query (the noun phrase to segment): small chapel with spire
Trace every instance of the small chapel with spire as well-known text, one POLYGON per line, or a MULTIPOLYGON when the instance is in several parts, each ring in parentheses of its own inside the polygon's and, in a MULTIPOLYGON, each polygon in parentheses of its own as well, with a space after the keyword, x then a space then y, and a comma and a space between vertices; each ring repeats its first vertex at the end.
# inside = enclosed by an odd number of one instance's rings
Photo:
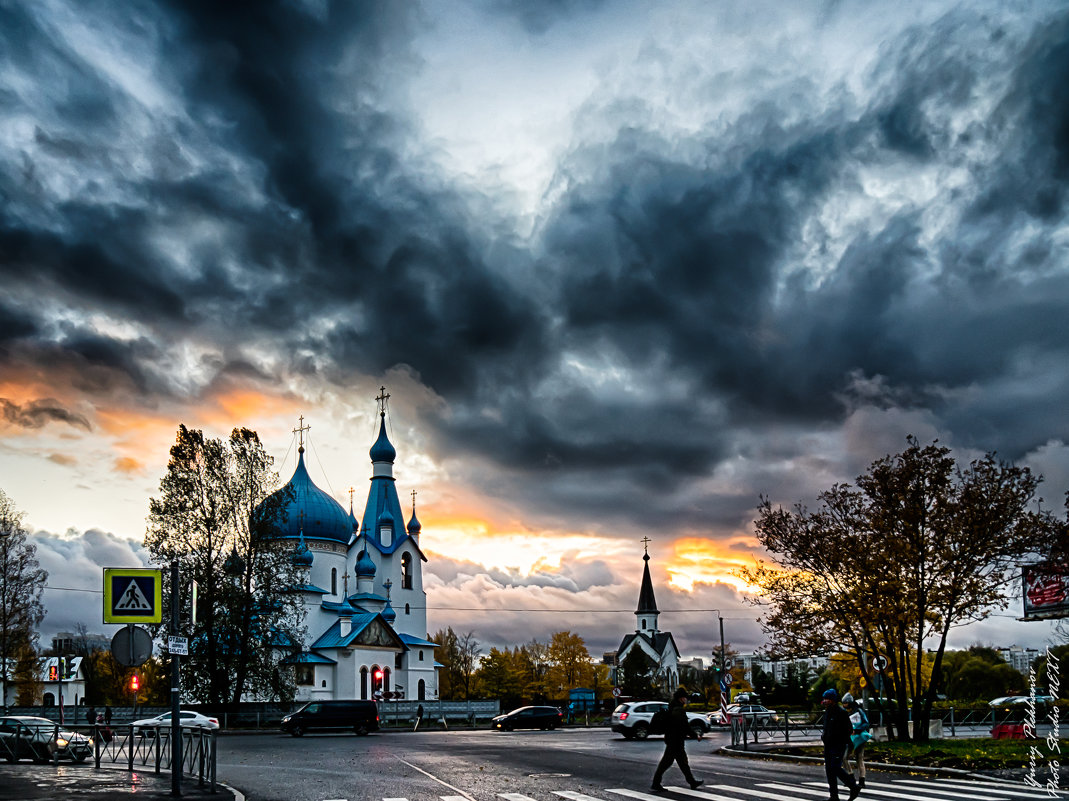
POLYGON ((434 651, 437 645, 427 639, 427 604, 422 582, 422 563, 427 561, 419 545, 421 526, 416 516, 414 490, 411 517, 405 525, 393 474, 396 452, 385 431, 388 395, 383 387, 378 397, 380 420, 378 436, 370 450, 371 469, 370 488, 362 517, 355 516, 351 488, 349 513, 331 496, 313 483, 304 464, 304 432, 309 430, 302 417, 295 433, 299 435, 298 462, 293 476, 279 492, 292 491, 277 538, 294 542, 292 558, 303 578, 290 590, 300 594, 304 609, 305 638, 284 661, 295 668, 298 701, 365 699, 388 697, 428 700, 438 698, 434 651))
POLYGON ((678 686, 679 668, 679 652, 671 632, 660 631, 658 622, 659 614, 649 567, 648 538, 644 538, 644 565, 636 612, 636 632, 624 635, 614 661, 618 669, 633 650, 638 649, 653 666, 653 672, 659 685, 672 689, 678 686))

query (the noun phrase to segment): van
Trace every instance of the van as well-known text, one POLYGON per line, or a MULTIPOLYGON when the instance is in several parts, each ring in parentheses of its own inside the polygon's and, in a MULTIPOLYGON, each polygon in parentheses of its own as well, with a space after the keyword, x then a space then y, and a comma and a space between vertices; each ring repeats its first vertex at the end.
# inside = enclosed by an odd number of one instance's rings
POLYGON ((370 731, 379 731, 379 720, 376 702, 368 700, 327 700, 309 702, 294 712, 284 717, 281 722, 281 729, 295 737, 301 736, 307 731, 315 730, 346 729, 352 730, 358 735, 367 735, 370 731))

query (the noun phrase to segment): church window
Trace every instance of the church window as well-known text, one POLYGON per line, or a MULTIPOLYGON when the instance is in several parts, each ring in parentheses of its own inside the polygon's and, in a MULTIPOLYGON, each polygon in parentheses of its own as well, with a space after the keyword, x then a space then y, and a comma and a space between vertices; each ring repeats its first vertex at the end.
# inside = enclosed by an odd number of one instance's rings
POLYGON ((418 652, 418 660, 420 661, 424 661, 424 653, 421 649, 418 652))
POLYGON ((361 699, 366 700, 368 699, 368 668, 364 665, 360 670, 361 680, 361 699))
POLYGON ((380 527, 380 542, 383 547, 390 547, 392 543, 392 533, 393 535, 392 525, 389 524, 385 524, 380 527))
POLYGON ((297 685, 304 686, 314 685, 314 666, 309 664, 297 665, 296 676, 296 681, 297 685))
POLYGON ((425 696, 426 694, 426 687, 424 679, 420 679, 418 683, 418 700, 421 701, 426 700, 425 696))
POLYGON ((645 630, 647 626, 646 620, 644 618, 641 622, 641 630, 645 630))
POLYGON ((390 692, 390 684, 391 672, 389 668, 383 668, 383 686, 382 688, 384 692, 390 692))
POLYGON ((337 568, 332 568, 331 573, 331 594, 336 596, 337 592, 337 568))
POLYGON ((413 589, 412 564, 412 559, 410 554, 406 552, 402 555, 401 562, 401 579, 402 589, 413 589))
POLYGON ((406 603, 405 606, 405 614, 408 615, 410 614, 410 604, 406 603))
POLYGON ((324 679, 322 682, 321 686, 324 688, 326 688, 327 684, 326 680, 324 679))

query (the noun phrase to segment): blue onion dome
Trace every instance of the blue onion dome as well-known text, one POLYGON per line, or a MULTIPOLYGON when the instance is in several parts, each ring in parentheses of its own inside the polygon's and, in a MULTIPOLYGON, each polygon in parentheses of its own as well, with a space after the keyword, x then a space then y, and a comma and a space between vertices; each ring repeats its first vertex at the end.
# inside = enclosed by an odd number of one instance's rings
POLYGON ((304 461, 304 447, 298 449, 299 456, 297 468, 286 486, 274 493, 272 497, 291 488, 293 493, 284 507, 286 519, 278 528, 276 536, 285 539, 299 539, 302 534, 310 539, 333 541, 348 545, 352 534, 352 525, 349 515, 335 499, 315 485, 308 474, 304 461))
POLYGON ((355 569, 357 577, 374 577, 376 573, 376 567, 367 550, 366 546, 360 553, 356 563, 355 569))
POLYGON ((341 603, 339 603, 335 610, 340 615, 352 615, 357 614, 357 610, 350 604, 347 598, 344 598, 341 603))
POLYGON ((396 619, 397 615, 396 611, 393 609, 392 604, 388 599, 386 605, 381 614, 384 620, 388 623, 392 625, 396 619))
POLYGON ((353 510, 352 503, 351 504, 348 517, 350 522, 351 530, 352 534, 358 532, 360 526, 359 521, 356 517, 353 510))
POLYGON ((309 568, 312 566, 314 558, 312 553, 305 543, 302 530, 299 543, 291 557, 292 563, 297 566, 309 568))
POLYGON ((372 462, 386 462, 393 463, 396 456, 396 451, 388 439, 385 426, 385 415, 383 411, 380 415, 380 430, 378 438, 371 448, 369 453, 372 462))
POLYGON ((411 518, 407 524, 407 529, 408 533, 414 536, 419 534, 421 531, 421 524, 418 520, 415 513, 415 509, 413 507, 413 512, 411 518))

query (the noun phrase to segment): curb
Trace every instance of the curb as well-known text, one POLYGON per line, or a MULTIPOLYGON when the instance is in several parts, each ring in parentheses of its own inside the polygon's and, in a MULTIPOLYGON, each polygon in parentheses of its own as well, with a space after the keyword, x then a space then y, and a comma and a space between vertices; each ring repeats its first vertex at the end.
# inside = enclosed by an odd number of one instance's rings
MULTIPOLYGON (((927 766, 899 765, 891 763, 879 763, 866 760, 865 765, 866 769, 883 770, 889 772, 914 773, 963 777, 974 779, 990 779, 990 776, 960 769, 927 766)), ((735 757, 763 758, 778 761, 801 763, 807 763, 811 762, 823 764, 823 758, 800 755, 779 754, 767 751, 758 751, 746 750, 725 746, 712 753, 735 757)))

